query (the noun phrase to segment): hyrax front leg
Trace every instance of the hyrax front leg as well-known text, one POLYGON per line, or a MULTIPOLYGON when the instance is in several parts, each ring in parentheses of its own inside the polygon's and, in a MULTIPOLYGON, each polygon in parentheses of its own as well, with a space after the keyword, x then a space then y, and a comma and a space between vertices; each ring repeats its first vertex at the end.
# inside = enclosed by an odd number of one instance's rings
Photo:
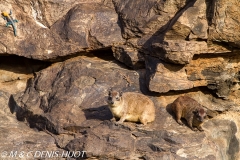
POLYGON ((123 115, 120 119, 120 120, 115 123, 119 124, 122 124, 126 119, 126 115, 123 115))
POLYGON ((195 128, 193 128, 193 116, 190 116, 187 120, 187 122, 189 126, 193 131, 197 131, 197 129, 195 128))
POLYGON ((181 120, 182 113, 181 106, 178 104, 176 104, 176 120, 178 124, 183 125, 184 125, 181 120))
POLYGON ((178 124, 183 125, 184 125, 181 120, 181 116, 179 115, 177 115, 176 120, 178 124))
POLYGON ((143 124, 143 126, 147 125, 149 118, 146 114, 142 114, 139 119, 142 126, 143 124))
POLYGON ((198 124, 197 129, 202 132, 203 131, 204 131, 202 127, 199 125, 198 124))
POLYGON ((116 122, 116 118, 114 117, 109 120, 112 122, 116 122))

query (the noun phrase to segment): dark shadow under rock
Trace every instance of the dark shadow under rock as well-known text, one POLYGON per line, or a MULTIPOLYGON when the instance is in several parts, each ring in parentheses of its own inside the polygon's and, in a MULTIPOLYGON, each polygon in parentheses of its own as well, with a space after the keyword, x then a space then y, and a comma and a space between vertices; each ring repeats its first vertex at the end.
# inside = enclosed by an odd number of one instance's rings
POLYGON ((103 106, 96 108, 92 108, 83 110, 84 113, 87 120, 92 119, 101 120, 99 121, 109 120, 114 117, 112 115, 112 114, 109 108, 107 107, 109 106, 103 106))

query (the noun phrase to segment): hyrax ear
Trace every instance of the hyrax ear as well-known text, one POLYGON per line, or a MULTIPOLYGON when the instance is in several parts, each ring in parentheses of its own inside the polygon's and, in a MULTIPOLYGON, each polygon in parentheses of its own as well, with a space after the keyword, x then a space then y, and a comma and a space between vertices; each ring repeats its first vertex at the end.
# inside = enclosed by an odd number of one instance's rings
POLYGON ((121 90, 119 93, 120 98, 122 96, 123 92, 121 90))
POLYGON ((112 88, 109 88, 108 91, 108 95, 110 95, 112 91, 112 88))
POLYGON ((195 114, 199 113, 198 112, 198 109, 197 109, 192 112, 195 114))

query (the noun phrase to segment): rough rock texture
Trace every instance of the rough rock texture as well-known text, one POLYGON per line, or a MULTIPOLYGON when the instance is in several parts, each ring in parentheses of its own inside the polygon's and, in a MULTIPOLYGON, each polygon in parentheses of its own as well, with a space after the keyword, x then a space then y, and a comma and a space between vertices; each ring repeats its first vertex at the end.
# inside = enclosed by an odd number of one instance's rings
POLYGON ((197 0, 191 1, 181 0, 168 0, 163 2, 159 0, 143 1, 126 0, 128 1, 116 0, 111 1, 109 0, 87 1, 83 0, 77 2, 70 0, 62 2, 56 1, 41 0, 29 2, 17 1, 3 1, 0 6, 0 10, 13 11, 13 16, 20 21, 17 24, 18 36, 14 37, 12 33, 12 29, 4 27, 5 21, 0 18, 1 28, 0 54, 15 54, 31 58, 43 60, 58 60, 64 56, 76 54, 90 50, 104 49, 113 47, 114 54, 115 58, 133 68, 139 68, 138 63, 143 63, 143 55, 150 54, 164 60, 179 64, 185 64, 189 63, 194 54, 209 53, 229 52, 228 46, 221 48, 222 44, 215 44, 215 48, 211 46, 211 42, 221 41, 226 42, 230 45, 237 46, 239 36, 235 31, 238 27, 237 13, 238 9, 235 1, 227 3, 224 1, 211 1, 197 0))
POLYGON ((6 21, 0 17, 0 99, 2 103, 0 120, 2 124, 0 128, 0 139, 5 142, 0 145, 0 154, 4 149, 29 151, 29 148, 66 151, 87 150, 86 158, 99 159, 173 159, 240 160, 239 142, 240 138, 239 126, 240 96, 239 17, 239 5, 237 0, 137 0, 66 0, 62 1, 52 0, 35 0, 29 1, 15 0, 2 0, 0 6, 1 11, 13 12, 12 16, 19 20, 17 25, 18 36, 14 37, 12 27, 6 28, 6 21), (137 126, 133 123, 128 122, 118 125, 111 121, 112 116, 106 102, 107 93, 110 87, 125 91, 131 91, 140 92, 150 97, 156 106, 156 121, 146 126, 137 126), (180 95, 187 95, 193 98, 206 107, 209 119, 203 124, 204 132, 193 132, 186 126, 178 126, 171 111, 171 103, 180 95))
MULTIPOLYGON (((96 58, 82 58, 80 57, 75 59, 69 60, 63 63, 57 63, 46 69, 46 71, 38 73, 36 78, 31 81, 28 88, 18 101, 25 105, 23 112, 18 114, 17 115, 19 119, 25 118, 25 115, 32 114, 44 117, 45 120, 51 122, 47 128, 53 132, 57 133, 61 133, 61 129, 64 127, 79 125, 85 121, 87 122, 88 114, 91 116, 92 111, 96 110, 98 112, 110 112, 106 106, 106 97, 108 93, 108 89, 112 87, 117 87, 122 89, 131 86, 133 89, 138 87, 139 76, 137 72, 129 71, 120 68, 115 64, 108 63, 107 61, 102 61, 96 58), (27 109, 29 113, 24 113, 25 109, 27 109)), ((102 120, 110 119, 111 117, 99 114, 98 118, 102 120)), ((41 129, 45 128, 41 122, 35 126, 41 129)))
MULTIPOLYGON (((14 99, 16 105, 12 107, 17 111, 17 117, 20 121, 26 119, 30 126, 42 130, 46 129, 50 132, 56 134, 75 134, 76 137, 62 143, 63 137, 55 135, 57 145, 70 151, 83 150, 87 151, 86 157, 126 159, 137 159, 142 158, 149 159, 153 159, 165 157, 179 159, 223 159, 230 157, 239 157, 239 134, 236 129, 230 132, 224 132, 224 148, 222 145, 222 140, 215 136, 227 130, 230 130, 232 125, 235 129, 240 120, 233 119, 235 121, 226 120, 219 122, 216 118, 210 119, 202 126, 206 128, 206 132, 193 132, 186 126, 179 126, 176 122, 169 106, 179 94, 174 96, 170 95, 151 97, 155 103, 157 119, 154 122, 144 127, 136 127, 134 123, 126 122, 122 125, 118 125, 110 121, 112 115, 106 104, 106 100, 109 88, 112 87, 126 91, 142 91, 147 93, 146 87, 139 88, 139 84, 144 84, 144 72, 141 70, 135 71, 131 71, 124 69, 112 62, 108 62, 95 57, 85 57, 81 56, 59 63, 57 63, 38 73, 37 74, 23 94, 17 94, 14 99), (237 147, 233 152, 229 147, 237 147), (217 151, 216 147, 221 149, 217 151), (222 127, 218 127, 220 123, 222 127)), ((230 102, 226 104, 224 100, 213 98, 210 93, 203 93, 203 91, 194 91, 188 95, 196 98, 210 110, 225 111, 232 107, 230 102), (222 104, 222 109, 217 106, 222 104)), ((231 113, 238 115, 238 113, 231 113)))
POLYGON ((22 153, 22 159, 31 159, 36 152, 40 150, 59 151, 59 152, 64 151, 55 145, 55 139, 51 135, 29 128, 28 124, 23 122, 19 122, 16 118, 13 108, 10 108, 13 98, 11 94, 14 94, 25 91, 26 86, 29 78, 33 77, 33 73, 38 71, 41 69, 46 68, 50 64, 43 62, 30 60, 25 58, 14 56, 7 56, 5 57, 1 57, 0 62, 0 72, 1 76, 0 81, 0 101, 1 105, 0 110, 0 131, 1 135, 0 138, 1 142, 0 149, 1 155, 1 159, 17 159, 21 158, 21 151, 22 153), (27 156, 26 156, 28 152, 29 158, 27 156), (13 154, 10 156, 11 152, 13 154))
MULTIPOLYGON (((1 122, 0 131, 1 135, 0 138, 1 142, 0 149, 1 155, 1 159, 33 159, 33 156, 40 151, 56 151, 63 152, 63 150, 57 147, 55 143, 55 139, 50 135, 43 132, 32 129, 26 124, 28 123, 20 122, 16 119, 16 115, 12 113, 14 112, 9 108, 9 104, 11 103, 12 97, 10 94, 2 91, 0 91, 0 100, 1 104, 0 111, 0 124, 1 122)), ((36 158, 39 157, 39 154, 36 154, 36 158)), ((56 159, 60 159, 62 158, 58 158, 56 159)), ((55 159, 57 158, 52 158, 55 159)))
POLYGON ((208 6, 212 17, 208 17, 213 19, 211 19, 210 24, 211 22, 210 32, 211 40, 215 41, 219 41, 226 42, 234 46, 240 47, 239 41, 240 33, 238 32, 240 25, 239 26, 240 18, 239 14, 240 10, 239 1, 235 0, 229 1, 223 0, 219 0, 221 1, 217 1, 209 2, 208 6))
POLYGON ((0 30, 1 30, 0 53, 3 54, 15 54, 30 58, 42 60, 57 60, 63 56, 71 55, 88 50, 105 49, 110 47, 116 43, 122 43, 124 42, 121 35, 121 29, 118 23, 118 16, 115 11, 108 2, 94 1, 90 1, 86 2, 82 1, 75 2, 71 1, 67 3, 53 1, 53 3, 50 1, 25 2, 20 3, 23 8, 18 8, 16 2, 9 2, 9 3, 5 2, 0 6, 1 11, 2 10, 8 11, 13 10, 13 16, 20 21, 17 24, 18 37, 14 37, 12 29, 4 27, 6 22, 2 19, 0 21, 1 25, 0 30))
POLYGON ((148 58, 146 65, 149 79, 149 90, 162 93, 168 92, 170 90, 184 90, 189 89, 195 87, 203 86, 207 86, 208 88, 213 90, 219 97, 230 98, 232 94, 236 94, 234 93, 239 91, 239 55, 237 54, 230 55, 224 55, 216 57, 215 56, 201 55, 197 56, 192 60, 190 64, 184 66, 176 65, 172 65, 159 60, 155 58, 148 58))
POLYGON ((190 6, 186 5, 187 6, 185 12, 183 12, 181 16, 178 18, 176 22, 171 29, 166 34, 166 39, 172 39, 172 37, 175 41, 176 39, 175 33, 178 37, 177 39, 183 39, 187 40, 187 39, 191 40, 196 39, 205 40, 203 39, 208 39, 208 32, 207 34, 208 26, 207 17, 209 13, 206 12, 208 6, 207 3, 209 1, 200 0, 196 0, 195 3, 190 6))
POLYGON ((111 8, 97 4, 82 4, 78 5, 70 10, 63 19, 61 19, 54 24, 51 29, 60 35, 61 39, 84 49, 98 49, 110 47, 114 44, 123 41, 120 28, 118 24, 118 17, 114 10, 111 8))
POLYGON ((163 93, 167 92, 171 90, 184 90, 188 89, 193 88, 193 82, 189 81, 185 72, 185 69, 181 66, 175 65, 171 65, 157 59, 151 57, 146 60, 147 73, 147 77, 149 82, 148 87, 149 85, 149 90, 157 92, 163 93), (174 78, 174 82, 173 80, 174 78))
POLYGON ((129 47, 126 45, 117 45, 119 46, 112 47, 113 53, 113 55, 116 59, 125 64, 129 67, 136 69, 144 68, 144 56, 137 50, 131 47, 129 47))
POLYGON ((154 56, 158 56, 159 58, 164 60, 168 62, 171 62, 177 64, 189 64, 195 54, 206 53, 208 52, 208 50, 206 42, 187 41, 181 40, 167 40, 162 43, 155 43, 153 44, 154 56))

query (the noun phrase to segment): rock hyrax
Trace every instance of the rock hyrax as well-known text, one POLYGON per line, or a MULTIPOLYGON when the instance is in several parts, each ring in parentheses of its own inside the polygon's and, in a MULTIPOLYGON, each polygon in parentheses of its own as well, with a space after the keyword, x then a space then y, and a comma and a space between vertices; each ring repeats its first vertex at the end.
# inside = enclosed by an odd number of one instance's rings
POLYGON ((155 120, 155 110, 154 103, 146 96, 142 94, 133 92, 127 92, 123 93, 115 91, 110 90, 109 93, 108 100, 108 104, 111 111, 114 117, 114 118, 121 119, 116 123, 121 123, 125 121, 137 122, 141 122, 144 125, 155 120))
POLYGON ((172 109, 176 116, 176 120, 180 125, 184 125, 183 124, 180 119, 182 118, 186 119, 187 122, 191 129, 195 131, 200 130, 198 131, 203 131, 201 125, 206 117, 206 112, 201 104, 200 104, 195 100, 187 96, 179 96, 172 104, 172 109), (197 127, 197 128, 198 129, 192 127, 194 126, 197 127))

